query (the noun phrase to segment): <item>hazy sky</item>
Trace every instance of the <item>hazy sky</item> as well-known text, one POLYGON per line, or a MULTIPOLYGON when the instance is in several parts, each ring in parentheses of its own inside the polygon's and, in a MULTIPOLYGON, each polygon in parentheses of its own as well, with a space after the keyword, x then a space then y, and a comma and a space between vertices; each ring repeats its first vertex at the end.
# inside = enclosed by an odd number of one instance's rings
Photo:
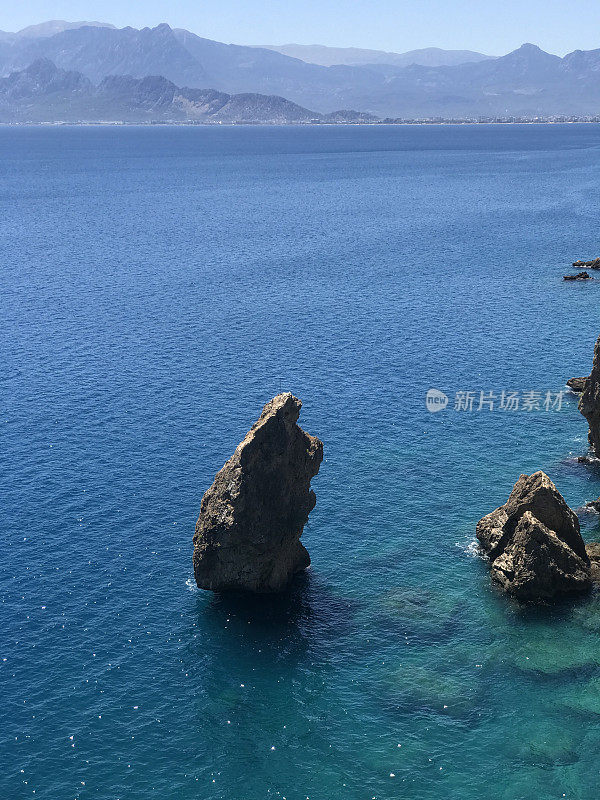
POLYGON ((120 27, 127 25, 138 27, 166 22, 175 27, 185 27, 204 37, 243 44, 317 43, 338 46, 354 46, 400 51, 429 46, 457 49, 474 49, 494 55, 503 54, 528 41, 538 44, 544 49, 561 55, 574 49, 592 49, 600 47, 600 0, 278 0, 95 0, 0 0, 0 29, 12 31, 37 22, 53 19, 109 21, 120 27))

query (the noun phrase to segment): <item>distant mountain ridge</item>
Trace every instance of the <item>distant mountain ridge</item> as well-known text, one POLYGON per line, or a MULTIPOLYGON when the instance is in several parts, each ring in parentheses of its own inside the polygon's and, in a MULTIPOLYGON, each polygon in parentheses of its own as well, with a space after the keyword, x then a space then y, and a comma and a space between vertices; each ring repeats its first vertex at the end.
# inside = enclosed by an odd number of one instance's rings
POLYGON ((141 78, 115 75, 105 77, 97 87, 80 72, 61 70, 48 59, 39 59, 27 68, 0 80, 0 123, 31 122, 95 122, 99 121, 140 122, 183 121, 239 123, 275 123, 280 124, 318 122, 364 122, 370 119, 368 115, 349 111, 339 111, 330 115, 322 115, 304 108, 281 97, 256 94, 241 94, 233 95, 209 89, 180 88, 160 75, 141 78))
POLYGON ((51 36, 66 30, 78 29, 84 27, 97 27, 115 29, 114 25, 108 23, 93 21, 68 22, 63 20, 54 20, 29 26, 19 31, 16 35, 20 37, 28 37, 33 38, 51 36))
POLYGON ((0 37, 5 39, 32 38, 42 38, 52 36, 65 30, 78 29, 84 27, 92 27, 115 28, 115 26, 108 23, 93 21, 70 22, 63 20, 52 20, 23 28, 15 33, 0 31, 0 37))
POLYGON ((357 66, 373 64, 386 64, 403 67, 415 64, 428 67, 445 66, 453 66, 459 64, 486 60, 494 57, 477 52, 466 50, 446 50, 433 47, 414 50, 402 53, 390 52, 352 47, 342 48, 337 48, 320 45, 285 44, 280 46, 270 45, 261 46, 284 55, 302 60, 306 62, 323 66, 345 65, 350 66, 357 66))
POLYGON ((154 28, 113 28, 98 24, 67 28, 53 34, 43 24, 42 35, 3 34, 0 38, 0 77, 24 70, 39 59, 48 59, 63 71, 80 73, 98 87, 107 76, 127 75, 137 79, 160 75, 178 87, 218 91, 230 95, 247 94, 277 96, 317 113, 328 114, 339 108, 354 108, 380 117, 407 118, 450 118, 510 116, 595 115, 600 113, 600 50, 576 51, 562 58, 547 53, 529 43, 504 56, 451 65, 433 66, 380 63, 322 66, 267 49, 219 43, 162 23, 154 28))

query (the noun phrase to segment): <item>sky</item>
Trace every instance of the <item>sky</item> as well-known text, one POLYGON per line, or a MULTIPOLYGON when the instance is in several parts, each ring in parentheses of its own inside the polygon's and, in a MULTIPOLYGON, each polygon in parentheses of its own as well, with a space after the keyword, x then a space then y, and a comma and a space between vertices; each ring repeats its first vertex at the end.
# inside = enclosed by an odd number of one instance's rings
POLYGON ((207 38, 242 44, 324 44, 338 47, 353 46, 401 52, 417 48, 433 46, 449 49, 472 49, 492 55, 502 55, 527 42, 538 44, 542 49, 561 55, 576 49, 594 49, 600 47, 600 0, 278 0, 114 0, 0 0, 0 30, 14 31, 29 25, 52 19, 106 21, 121 27, 128 25, 136 27, 153 26, 165 21, 173 27, 183 27, 207 38))

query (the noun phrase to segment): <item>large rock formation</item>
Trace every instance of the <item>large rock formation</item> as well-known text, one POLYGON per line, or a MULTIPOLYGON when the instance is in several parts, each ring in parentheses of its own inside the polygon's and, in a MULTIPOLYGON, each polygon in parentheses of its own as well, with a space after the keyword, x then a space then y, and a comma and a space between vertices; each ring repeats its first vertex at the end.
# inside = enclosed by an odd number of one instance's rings
POLYGON ((198 587, 215 591, 242 590, 256 592, 274 592, 285 587, 292 575, 308 567, 310 563, 308 552, 299 540, 308 517, 316 502, 315 494, 310 488, 310 481, 318 472, 323 456, 323 444, 319 439, 304 432, 297 424, 302 402, 289 392, 277 396, 265 405, 261 415, 218 474, 203 498, 194 536, 194 572, 198 587))
POLYGON ((480 520, 475 534, 491 563, 491 576, 506 591, 522 600, 536 600, 549 599, 557 595, 588 590, 591 585, 590 561, 580 532, 578 519, 545 473, 539 471, 530 476, 521 475, 515 485, 507 502, 480 520))
POLYGON ((596 342, 594 351, 592 371, 586 383, 585 388, 579 402, 579 410, 587 420, 589 425, 588 440, 590 445, 596 456, 600 457, 600 336, 596 342))

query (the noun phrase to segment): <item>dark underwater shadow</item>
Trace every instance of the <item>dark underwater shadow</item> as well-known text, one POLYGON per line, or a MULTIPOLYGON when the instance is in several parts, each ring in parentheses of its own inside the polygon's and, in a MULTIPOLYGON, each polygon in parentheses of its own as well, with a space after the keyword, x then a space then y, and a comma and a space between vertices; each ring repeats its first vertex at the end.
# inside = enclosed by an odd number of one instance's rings
POLYGON ((528 625, 540 623, 551 623, 570 622, 577 611, 585 610, 590 603, 597 601, 600 596, 600 589, 594 588, 587 592, 574 594, 568 594, 549 601, 541 601, 537 603, 520 601, 508 595, 498 586, 491 582, 490 589, 502 611, 512 617, 514 621, 528 625))
POLYGON ((293 625, 302 620, 309 620, 312 614, 312 604, 318 591, 314 585, 315 581, 308 570, 294 576, 286 590, 277 593, 257 594, 246 592, 211 593, 208 605, 203 604, 202 613, 224 614, 241 618, 257 623, 261 622, 268 626, 293 625))
POLYGON ((359 604, 355 601, 334 593, 311 569, 295 576, 286 590, 280 593, 264 594, 238 593, 216 594, 205 592, 198 592, 194 628, 203 631, 202 642, 197 644, 207 652, 233 655, 237 651, 253 647, 276 652, 278 658, 297 660, 305 659, 308 649, 323 656, 339 647, 340 640, 350 638, 356 629, 355 618, 359 604))
POLYGON ((588 446, 584 454, 574 454, 564 457, 558 464, 559 469, 566 475, 581 474, 585 472, 592 478, 600 481, 600 458, 597 458, 588 446))

